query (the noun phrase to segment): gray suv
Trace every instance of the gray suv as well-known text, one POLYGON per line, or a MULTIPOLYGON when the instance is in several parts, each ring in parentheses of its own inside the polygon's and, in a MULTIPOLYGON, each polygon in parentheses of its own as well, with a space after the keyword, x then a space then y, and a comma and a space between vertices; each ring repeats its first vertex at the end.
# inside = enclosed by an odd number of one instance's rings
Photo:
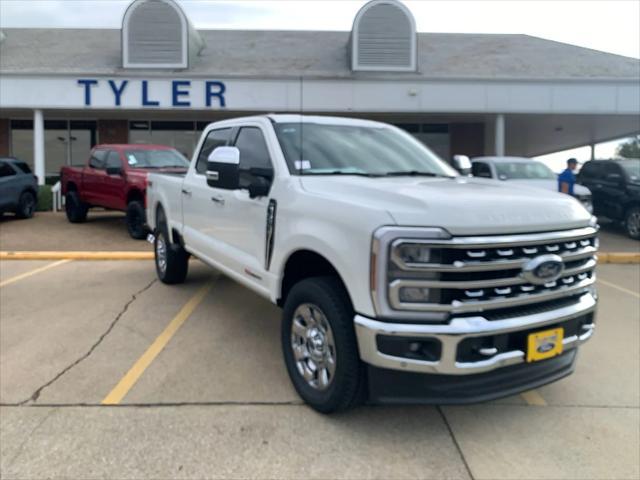
POLYGON ((33 175, 28 165, 24 162, 12 157, 0 157, 0 215, 6 212, 13 212, 20 218, 31 218, 35 211, 37 203, 37 194, 38 190, 37 177, 33 175))

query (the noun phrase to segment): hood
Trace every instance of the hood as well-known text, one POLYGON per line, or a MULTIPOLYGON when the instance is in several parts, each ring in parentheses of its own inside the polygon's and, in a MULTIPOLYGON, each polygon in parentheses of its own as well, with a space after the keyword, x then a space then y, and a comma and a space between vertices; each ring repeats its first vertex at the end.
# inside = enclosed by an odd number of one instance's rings
MULTIPOLYGON (((517 179, 513 180, 505 180, 507 182, 520 185, 524 185, 536 188, 539 188, 555 192, 559 191, 558 190, 558 181, 551 179, 517 179)), ((580 196, 585 196, 592 195, 590 191, 586 186, 580 185, 576 183, 574 186, 574 194, 580 196)))
POLYGON ((468 177, 443 178, 407 177, 372 178, 352 176, 301 176, 301 184, 304 189, 316 195, 342 201, 346 204, 355 204, 387 211, 400 226, 427 226, 444 228, 455 235, 500 234, 550 231, 588 226, 591 216, 580 203, 567 195, 551 192, 542 196, 539 189, 512 183, 468 177))

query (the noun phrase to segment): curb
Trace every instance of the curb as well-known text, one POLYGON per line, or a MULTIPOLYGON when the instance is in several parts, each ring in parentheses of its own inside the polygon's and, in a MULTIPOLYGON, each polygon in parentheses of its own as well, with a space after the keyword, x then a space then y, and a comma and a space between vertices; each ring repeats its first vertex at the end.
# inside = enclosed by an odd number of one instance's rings
POLYGON ((94 252, 88 251, 16 251, 0 251, 0 260, 60 260, 64 259, 77 260, 154 260, 154 252, 142 252, 120 251, 107 252, 101 251, 94 252))
POLYGON ((640 264, 640 252, 636 253, 632 252, 618 252, 608 253, 598 253, 598 263, 605 264, 640 264))
MULTIPOLYGON (((64 259, 79 260, 154 260, 154 252, 143 252, 121 251, 106 252, 102 251, 95 252, 85 251, 0 251, 0 260, 60 260, 64 259)), ((615 252, 605 253, 598 253, 598 264, 640 264, 640 252, 636 253, 632 252, 615 252)))

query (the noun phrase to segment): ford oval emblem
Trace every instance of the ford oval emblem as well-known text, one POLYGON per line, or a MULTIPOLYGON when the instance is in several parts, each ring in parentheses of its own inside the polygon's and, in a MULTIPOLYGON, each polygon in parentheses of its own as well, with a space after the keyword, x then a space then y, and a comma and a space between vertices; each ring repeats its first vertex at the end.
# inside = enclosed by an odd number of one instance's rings
POLYGON ((555 346, 555 342, 550 342, 550 341, 542 344, 537 348, 537 352, 541 353, 545 353, 551 351, 555 346))
POLYGON ((549 254, 536 257, 525 263, 521 274, 524 279, 535 285, 542 285, 557 280, 561 275, 564 269, 564 264, 562 259, 559 255, 549 254))

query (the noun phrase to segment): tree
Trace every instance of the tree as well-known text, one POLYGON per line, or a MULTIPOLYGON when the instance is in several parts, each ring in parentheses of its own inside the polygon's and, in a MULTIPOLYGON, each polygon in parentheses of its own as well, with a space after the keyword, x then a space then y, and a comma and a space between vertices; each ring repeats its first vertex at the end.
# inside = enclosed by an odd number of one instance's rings
POLYGON ((629 158, 640 158, 640 135, 631 139, 626 142, 619 145, 617 149, 617 153, 620 157, 629 158))

